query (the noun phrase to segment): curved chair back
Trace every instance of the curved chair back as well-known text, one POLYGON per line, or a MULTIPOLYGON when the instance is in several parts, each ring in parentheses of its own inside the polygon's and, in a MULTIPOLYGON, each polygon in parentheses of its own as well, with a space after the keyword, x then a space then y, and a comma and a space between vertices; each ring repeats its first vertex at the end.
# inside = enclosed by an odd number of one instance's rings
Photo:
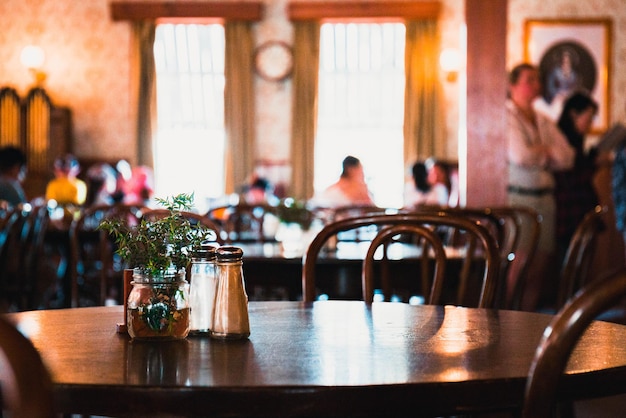
POLYGON ((560 281, 557 299, 557 309, 563 306, 579 289, 585 285, 588 280, 594 255, 595 247, 598 235, 604 229, 603 217, 607 210, 607 207, 597 206, 593 210, 587 213, 576 229, 568 247, 562 266, 560 274, 560 281))
MULTIPOLYGON (((303 272, 302 281, 304 302, 316 300, 315 274, 318 256, 329 240, 335 237, 338 233, 372 225, 378 228, 397 225, 411 225, 426 226, 436 229, 442 227, 452 227, 466 232, 469 236, 466 242, 464 262, 471 263, 478 254, 476 250, 480 248, 485 261, 484 272, 479 294, 478 301, 475 306, 482 307, 491 307, 494 301, 495 291, 499 262, 498 248, 495 239, 484 227, 464 217, 443 213, 415 213, 407 214, 371 215, 344 219, 326 225, 316 236, 310 244, 303 257, 303 272)), ((457 304, 464 304, 463 300, 466 296, 467 284, 460 280, 457 295, 457 304)))
POLYGON ((492 212, 505 223, 505 230, 515 231, 506 240, 509 241, 510 251, 507 256, 506 267, 502 271, 502 282, 503 286, 499 294, 500 302, 499 307, 507 309, 520 309, 522 296, 529 266, 532 262, 538 245, 542 218, 534 208, 520 206, 501 206, 491 208, 492 212))
POLYGON ((99 205, 86 208, 70 225, 70 247, 71 261, 70 265, 71 283, 71 307, 90 305, 104 305, 108 296, 115 296, 120 303, 122 297, 123 273, 124 267, 122 261, 115 258, 115 243, 113 237, 98 228, 102 220, 117 218, 123 219, 130 223, 139 222, 147 208, 141 205, 136 205, 114 204, 116 205, 99 205))
POLYGON ((525 278, 528 267, 532 262, 538 243, 541 225, 541 217, 534 209, 520 206, 507 206, 463 208, 422 205, 414 209, 419 212, 439 212, 463 215, 478 222, 489 230, 497 241, 500 255, 500 264, 494 308, 519 309, 525 282, 525 278))
POLYGON ((51 418, 55 416, 53 412, 53 395, 50 375, 41 358, 29 339, 20 333, 14 326, 4 318, 0 318, 0 411, 5 410, 9 411, 14 418, 51 418))
POLYGON ((220 238, 224 243, 243 242, 263 242, 272 241, 274 237, 265 235, 267 217, 271 215, 278 219, 277 207, 267 204, 255 204, 239 203, 237 204, 227 205, 210 209, 205 216, 220 227, 221 234, 220 238))
POLYGON ((11 214, 7 214, 5 227, 1 237, 0 250, 0 298, 5 298, 10 310, 29 310, 36 309, 39 305, 39 298, 38 291, 43 278, 38 269, 41 265, 38 261, 42 255, 45 235, 49 219, 47 206, 43 205, 35 206, 26 205, 13 209, 11 214))
POLYGON ((626 294, 626 270, 622 270, 608 277, 593 281, 579 291, 559 312, 550 323, 543 335, 536 352, 530 369, 526 387, 522 418, 544 418, 551 417, 554 409, 558 384, 568 362, 570 356, 579 339, 594 319, 617 304, 626 294))
MULTIPOLYGON (((421 265, 420 278, 423 296, 427 304, 434 304, 439 303, 444 282, 445 274, 445 268, 447 259, 443 242, 431 228, 420 225, 406 224, 404 225, 394 225, 381 229, 371 242, 364 260, 362 277, 363 299, 369 303, 373 302, 374 296, 374 273, 375 255, 378 248, 383 244, 383 262, 388 259, 387 246, 397 235, 410 235, 418 238, 417 242, 421 247, 421 265), (434 265, 432 277, 429 273, 430 269, 430 256, 432 250, 434 265)), ((387 300, 391 294, 390 273, 386 263, 382 264, 381 283, 383 294, 387 300)))

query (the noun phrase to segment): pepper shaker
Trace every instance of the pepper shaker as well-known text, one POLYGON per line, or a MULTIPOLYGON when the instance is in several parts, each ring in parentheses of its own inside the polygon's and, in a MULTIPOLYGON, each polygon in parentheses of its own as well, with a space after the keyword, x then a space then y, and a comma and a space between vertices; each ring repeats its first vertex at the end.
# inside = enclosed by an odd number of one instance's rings
POLYGON ((243 271, 243 252, 241 248, 230 246, 224 246, 217 249, 217 263, 218 279, 213 322, 213 327, 210 332, 211 337, 219 339, 244 339, 249 337, 250 333, 248 310, 248 297, 245 290, 243 271))

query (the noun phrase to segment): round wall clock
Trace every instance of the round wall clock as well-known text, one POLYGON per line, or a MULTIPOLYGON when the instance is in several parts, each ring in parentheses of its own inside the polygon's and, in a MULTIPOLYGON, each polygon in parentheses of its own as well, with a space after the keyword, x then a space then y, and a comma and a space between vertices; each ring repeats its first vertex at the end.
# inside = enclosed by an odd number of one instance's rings
POLYGON ((254 56, 254 64, 257 74, 268 81, 282 81, 291 75, 293 68, 293 54, 291 46, 284 42, 280 41, 269 41, 260 45, 256 50, 254 56))

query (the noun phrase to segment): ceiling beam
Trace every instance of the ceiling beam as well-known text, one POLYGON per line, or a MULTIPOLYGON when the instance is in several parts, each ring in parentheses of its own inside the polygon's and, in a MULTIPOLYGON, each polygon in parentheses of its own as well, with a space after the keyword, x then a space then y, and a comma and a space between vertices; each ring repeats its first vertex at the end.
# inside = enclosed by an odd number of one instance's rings
POLYGON ((263 11, 263 1, 214 1, 208 2, 186 1, 163 1, 151 0, 142 2, 132 1, 112 1, 110 4, 112 21, 137 20, 153 20, 161 18, 220 18, 228 20, 240 20, 257 21, 262 19, 263 11))
POLYGON ((415 19, 438 18, 441 9, 441 5, 439 1, 399 1, 395 0, 383 1, 360 1, 354 0, 346 1, 342 0, 332 1, 317 1, 303 0, 305 1, 290 2, 288 5, 288 18, 291 20, 308 20, 350 18, 390 18, 415 19))

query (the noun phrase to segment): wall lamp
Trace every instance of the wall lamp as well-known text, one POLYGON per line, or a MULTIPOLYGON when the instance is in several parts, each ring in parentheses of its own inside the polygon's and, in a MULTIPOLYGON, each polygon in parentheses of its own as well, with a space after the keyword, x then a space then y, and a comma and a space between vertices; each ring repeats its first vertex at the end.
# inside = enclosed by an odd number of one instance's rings
POLYGON ((41 47, 34 45, 28 45, 23 48, 20 55, 20 61, 29 71, 33 76, 36 86, 40 86, 46 78, 46 73, 41 70, 45 61, 45 53, 41 47))
POLYGON ((455 82, 458 78, 458 74, 461 68, 461 55, 458 49, 451 48, 445 48, 440 54, 439 59, 439 63, 442 70, 446 75, 446 80, 449 82, 455 82))

